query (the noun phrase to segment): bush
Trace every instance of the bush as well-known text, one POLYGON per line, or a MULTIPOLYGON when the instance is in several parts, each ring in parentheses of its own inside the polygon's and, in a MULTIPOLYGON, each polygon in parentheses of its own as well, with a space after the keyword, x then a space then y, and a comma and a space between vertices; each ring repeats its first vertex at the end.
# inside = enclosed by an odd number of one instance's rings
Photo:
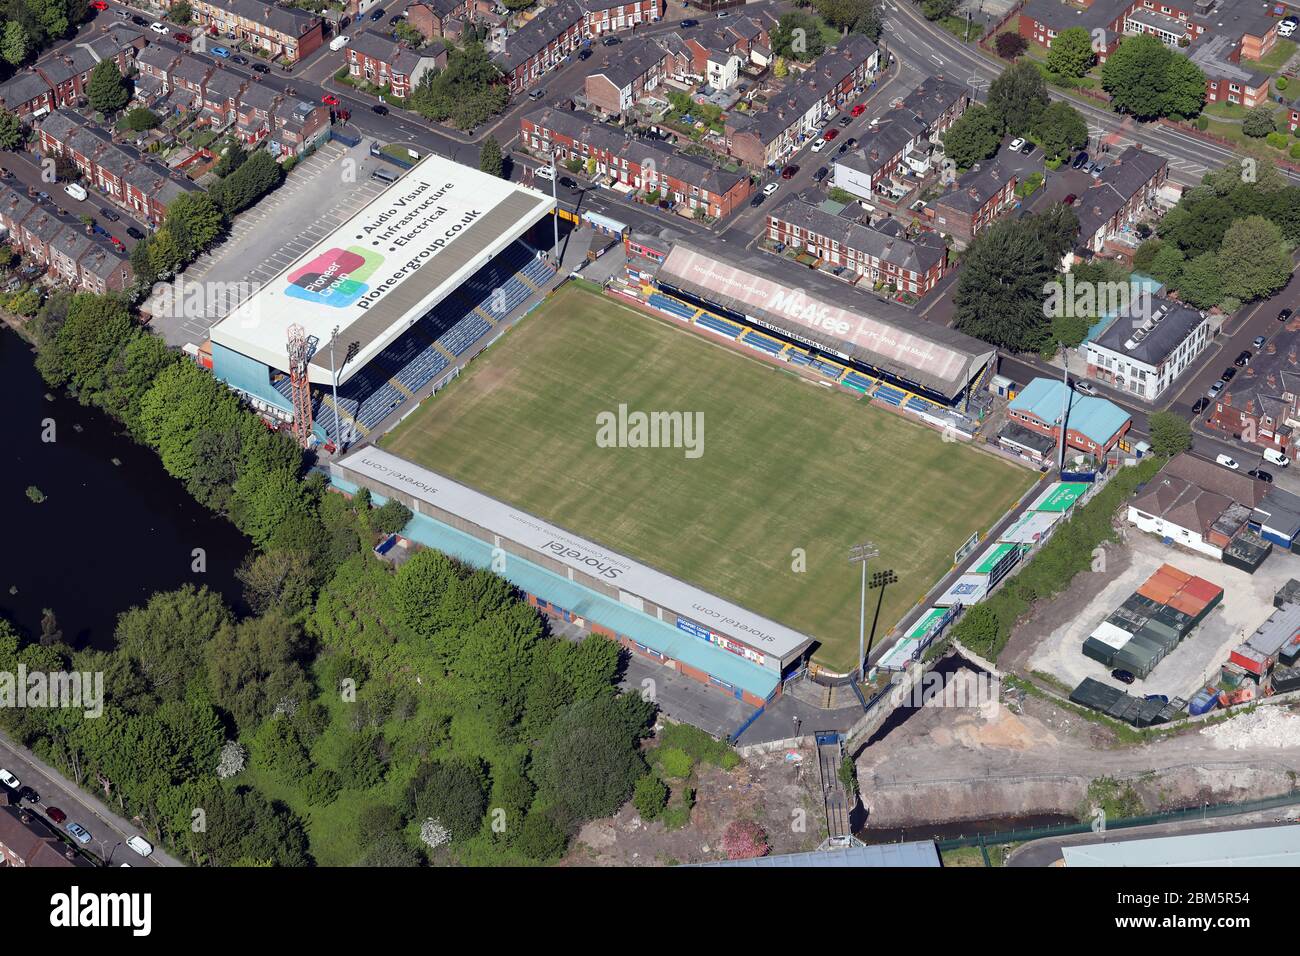
POLYGON ((302 783, 302 790, 309 804, 321 806, 331 803, 337 796, 342 787, 342 780, 339 774, 331 769, 318 767, 305 777, 302 783))
POLYGON ((1288 140, 1285 134, 1275 131, 1267 134, 1265 140, 1268 145, 1278 149, 1286 149, 1288 145, 1288 140))
POLYGON ((387 534, 400 532, 412 518, 412 511, 395 499, 391 499, 369 516, 372 529, 383 534, 387 534))
POLYGON ((723 834, 721 845, 729 860, 750 859, 765 856, 770 850, 767 835, 763 828, 755 822, 738 820, 729 824, 723 834))
POLYGON ((363 846, 370 846, 384 837, 395 833, 403 827, 404 823, 403 815, 396 807, 384 804, 373 804, 364 808, 358 815, 356 825, 358 840, 363 846))
POLYGON ((688 724, 667 723, 658 735, 659 746, 678 748, 697 762, 708 763, 729 771, 739 763, 739 756, 727 743, 715 739, 703 730, 688 724))
POLYGON ((1028 50, 1028 41, 1019 34, 1014 32, 1005 32, 998 35, 994 46, 999 57, 1010 60, 1014 60, 1028 50))
POLYGON ((648 821, 656 819, 662 812, 667 803, 668 797, 668 789, 658 777, 652 773, 644 776, 638 780, 634 790, 633 801, 634 806, 643 819, 648 821))
POLYGON ((339 762, 340 770, 344 777, 349 788, 360 789, 367 789, 379 783, 384 776, 385 766, 378 749, 382 739, 380 735, 357 734, 350 739, 345 746, 339 762))
POLYGON ((682 750, 672 747, 659 747, 657 753, 658 761, 666 777, 677 779, 686 779, 691 773, 693 766, 693 759, 682 750))
POLYGON ((1203 131, 1208 130, 1209 124, 1209 118, 1203 115, 1196 118, 1195 125, 1198 130, 1203 131))
POLYGON ((1275 80, 1275 88, 1279 91, 1286 90, 1289 84, 1288 78, 1284 75, 1279 75, 1275 80))
POLYGON ((1300 160, 1300 143, 1293 143, 1290 147, 1288 152, 1291 159, 1300 160))
POLYGON ((532 860, 543 862, 550 861, 563 853, 567 845, 567 839, 563 831, 544 813, 530 812, 523 820, 519 837, 515 842, 515 848, 532 860))

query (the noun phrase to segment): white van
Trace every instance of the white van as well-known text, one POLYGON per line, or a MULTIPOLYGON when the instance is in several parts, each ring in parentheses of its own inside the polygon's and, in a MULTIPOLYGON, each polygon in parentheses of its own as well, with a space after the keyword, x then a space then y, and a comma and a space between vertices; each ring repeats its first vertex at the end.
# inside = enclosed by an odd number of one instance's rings
POLYGON ((1229 456, 1225 454, 1219 454, 1216 458, 1216 463, 1228 469, 1236 470, 1240 468, 1239 463, 1229 456))
POLYGON ((133 836, 128 840, 126 845, 135 852, 143 857, 147 857, 151 855, 154 849, 152 845, 142 837, 138 836, 133 836))
POLYGON ((76 183, 66 183, 63 190, 71 197, 79 201, 83 201, 87 199, 88 194, 84 187, 76 183))
POLYGON ((350 37, 347 35, 338 35, 331 40, 329 45, 330 51, 337 51, 343 49, 350 41, 350 37))
POLYGON ((1281 452, 1275 449, 1269 448, 1264 450, 1263 455, 1264 459, 1272 463, 1281 467, 1287 467, 1290 463, 1290 459, 1281 452))

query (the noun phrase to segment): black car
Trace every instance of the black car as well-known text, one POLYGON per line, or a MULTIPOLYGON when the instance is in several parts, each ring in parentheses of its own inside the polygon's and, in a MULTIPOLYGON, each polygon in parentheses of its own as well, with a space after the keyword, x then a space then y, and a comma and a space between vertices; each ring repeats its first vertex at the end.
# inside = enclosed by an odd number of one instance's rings
POLYGON ((260 63, 253 63, 250 68, 259 74, 267 74, 270 72, 270 68, 264 64, 260 63))
POLYGON ((579 51, 578 56, 580 60, 584 60, 589 58, 592 56, 592 52, 590 48, 583 48, 579 51))
POLYGON ((1286 308, 1280 311, 1278 315, 1278 321, 1287 321, 1293 314, 1293 310, 1286 308))
POLYGON ((1020 150, 1020 153, 1027 156, 1032 154, 1035 148, 1033 143, 1026 141, 1020 150))
POLYGON ((1235 376, 1237 369, 1231 366, 1226 368, 1220 377, 1225 383, 1231 381, 1235 376))
POLYGON ((1115 679, 1125 684, 1131 684, 1136 680, 1135 675, 1126 670, 1120 669, 1116 669, 1111 671, 1111 676, 1115 679))
POLYGON ((602 41, 603 45, 608 46, 617 45, 621 43, 621 39, 616 36, 611 36, 603 39, 602 41))
POLYGON ((1203 411, 1208 405, 1210 400, 1203 396, 1200 399, 1199 397, 1192 407, 1192 414, 1196 415, 1203 411))
POLYGON ((843 128, 847 128, 852 122, 852 116, 843 116, 838 122, 839 126, 843 128))
POLYGON ((101 207, 99 211, 104 218, 110 221, 119 221, 121 216, 107 207, 101 207))
POLYGON ((758 207, 765 201, 766 197, 764 193, 758 192, 752 199, 750 203, 750 207, 758 207))
POLYGON ((850 137, 842 146, 850 149, 854 148, 857 144, 856 138, 850 137))
POLYGON ((126 231, 128 235, 137 240, 142 240, 145 238, 145 234, 140 230, 134 226, 129 226, 126 231))
POLYGON ((369 18, 370 22, 376 22, 383 17, 384 12, 381 8, 375 10, 370 13, 369 18))
POLYGON ((388 22, 390 26, 395 26, 404 19, 400 14, 390 17, 388 22))
POLYGON ((1071 163, 1071 168, 1077 170, 1083 168, 1088 162, 1088 156, 1087 152, 1080 152, 1071 163))
POLYGON ((1245 367, 1249 362, 1253 354, 1248 350, 1243 350, 1234 361, 1234 365, 1239 368, 1245 367))
POLYGON ((247 65, 249 61, 243 56, 238 54, 234 54, 231 58, 234 63, 241 65, 247 65))
POLYGON ((681 20, 679 27, 685 29, 697 26, 699 22, 697 19, 687 19, 681 20))
POLYGON ((814 174, 813 178, 814 182, 820 182, 826 178, 829 173, 828 167, 820 167, 814 174))
POLYGON ((1273 477, 1271 473, 1257 468, 1246 473, 1251 477, 1266 483, 1273 483, 1273 477))
POLYGON ((148 25, 148 21, 144 18, 137 15, 133 15, 130 19, 132 23, 138 26, 143 26, 148 25))
POLYGON ((580 186, 572 177, 564 176, 559 179, 558 184, 562 187, 569 190, 577 190, 580 186))
POLYGON ((39 793, 29 786, 23 785, 19 791, 19 796, 20 800, 32 803, 40 803, 40 798, 39 793))
POLYGON ((374 104, 371 108, 373 112, 379 115, 388 115, 389 111, 388 106, 381 104, 374 104))

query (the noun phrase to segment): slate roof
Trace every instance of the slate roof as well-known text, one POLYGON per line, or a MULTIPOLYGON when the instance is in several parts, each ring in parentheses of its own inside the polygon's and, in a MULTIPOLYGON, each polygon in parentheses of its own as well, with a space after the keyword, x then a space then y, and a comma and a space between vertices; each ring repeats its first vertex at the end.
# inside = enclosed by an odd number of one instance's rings
POLYGON ((604 61, 587 73, 588 78, 603 76, 616 88, 621 90, 632 86, 636 80, 650 70, 654 65, 662 63, 666 56, 665 50, 649 38, 640 37, 629 40, 605 54, 604 61))
POLYGON ((893 237, 861 223, 831 214, 793 197, 771 214, 777 218, 803 229, 825 236, 857 251, 871 255, 902 269, 923 274, 943 260, 944 249, 893 237))
POLYGON ((1151 316, 1141 315, 1121 314, 1094 340, 1096 344, 1156 368, 1179 347, 1205 320, 1199 311, 1185 304, 1165 298, 1152 296, 1150 301, 1151 316), (1152 327, 1135 347, 1129 348, 1124 344, 1132 339, 1136 330, 1147 323, 1152 327), (1149 319, 1159 319, 1153 323, 1149 319))
POLYGON ((253 0, 215 0, 214 5, 239 16, 294 38, 300 37, 309 31, 321 18, 297 8, 285 7, 253 0))
POLYGON ((576 0, 562 0, 552 6, 545 9, 521 28, 505 38, 502 49, 491 58, 503 72, 508 73, 526 62, 569 28, 583 19, 583 12, 576 0))
POLYGON ((31 70, 23 70, 7 81, 0 85, 0 100, 11 109, 51 92, 50 84, 43 77, 31 70))

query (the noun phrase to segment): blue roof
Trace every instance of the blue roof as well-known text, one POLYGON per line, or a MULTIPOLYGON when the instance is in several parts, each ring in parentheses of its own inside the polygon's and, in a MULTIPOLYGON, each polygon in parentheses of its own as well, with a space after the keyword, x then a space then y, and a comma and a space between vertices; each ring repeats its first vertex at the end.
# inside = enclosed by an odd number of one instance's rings
MULTIPOLYGON (((1073 392, 1067 427, 1103 446, 1119 431, 1130 418, 1128 413, 1110 401, 1073 392)), ((1051 425, 1060 425, 1066 387, 1063 382, 1047 378, 1036 378, 1010 402, 1010 409, 1029 414, 1051 425)))
POLYGON ((940 860, 936 845, 933 841, 892 844, 863 845, 739 860, 710 862, 699 866, 750 867, 940 867, 940 860))
MULTIPOLYGON (((702 639, 696 637, 515 555, 510 554, 503 577, 522 590, 627 637, 653 650, 766 700, 776 689, 779 679, 778 673, 763 668, 702 639)), ((493 549, 490 544, 427 516, 416 514, 402 532, 403 536, 478 568, 492 568, 493 549)), ((334 486, 354 494, 358 486, 341 478, 331 477, 334 486)), ((382 495, 372 494, 372 500, 379 505, 386 500, 382 495)))

